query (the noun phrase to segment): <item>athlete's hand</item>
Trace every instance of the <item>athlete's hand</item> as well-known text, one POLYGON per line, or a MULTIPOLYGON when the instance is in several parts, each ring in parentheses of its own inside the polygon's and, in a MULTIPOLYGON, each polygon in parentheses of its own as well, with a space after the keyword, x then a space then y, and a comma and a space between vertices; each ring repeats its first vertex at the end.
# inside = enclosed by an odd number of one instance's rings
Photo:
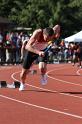
POLYGON ((39 56, 44 57, 45 55, 46 54, 42 51, 40 51, 39 54, 39 56))

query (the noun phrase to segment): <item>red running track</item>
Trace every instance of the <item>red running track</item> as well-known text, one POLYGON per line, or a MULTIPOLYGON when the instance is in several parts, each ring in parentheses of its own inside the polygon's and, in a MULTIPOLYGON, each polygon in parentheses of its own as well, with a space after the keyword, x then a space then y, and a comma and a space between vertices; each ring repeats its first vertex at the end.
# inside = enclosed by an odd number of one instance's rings
MULTIPOLYGON (((40 83, 40 75, 38 69, 38 65, 33 66, 33 69, 37 69, 38 73, 35 75, 33 75, 29 74, 26 81, 26 90, 21 92, 17 89, 1 88, 0 91, 0 124, 82 124, 82 70, 75 66, 74 68, 71 64, 49 64, 48 67, 47 76, 48 74, 48 83, 46 86, 42 86, 40 83)), ((12 83, 14 79, 15 80, 19 80, 20 79, 19 77, 21 69, 21 65, 17 65, 19 66, 1 66, 0 69, 0 80, 5 80, 9 83, 12 83)))

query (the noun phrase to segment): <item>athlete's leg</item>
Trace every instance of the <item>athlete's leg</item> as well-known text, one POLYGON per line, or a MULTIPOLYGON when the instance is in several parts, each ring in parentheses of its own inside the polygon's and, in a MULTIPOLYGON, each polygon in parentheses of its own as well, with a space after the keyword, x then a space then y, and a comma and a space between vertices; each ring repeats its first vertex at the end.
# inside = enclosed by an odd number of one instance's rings
POLYGON ((39 68, 41 76, 41 84, 44 85, 47 83, 47 77, 46 73, 47 69, 47 64, 44 62, 39 62, 39 68))
POLYGON ((39 67, 41 75, 44 75, 46 73, 47 69, 47 64, 44 62, 39 62, 39 67))
POLYGON ((20 86, 19 91, 25 90, 24 89, 25 85, 24 86, 26 78, 26 77, 29 72, 29 69, 26 69, 22 68, 22 70, 20 74, 20 86))
POLYGON ((25 84, 26 77, 29 72, 29 69, 26 69, 22 68, 22 70, 20 74, 20 78, 21 82, 25 84))
POLYGON ((26 78, 26 77, 30 71, 30 68, 33 62, 37 57, 36 54, 29 52, 27 53, 26 53, 23 64, 22 70, 20 74, 20 86, 19 90, 21 91, 24 90, 24 86, 26 78))

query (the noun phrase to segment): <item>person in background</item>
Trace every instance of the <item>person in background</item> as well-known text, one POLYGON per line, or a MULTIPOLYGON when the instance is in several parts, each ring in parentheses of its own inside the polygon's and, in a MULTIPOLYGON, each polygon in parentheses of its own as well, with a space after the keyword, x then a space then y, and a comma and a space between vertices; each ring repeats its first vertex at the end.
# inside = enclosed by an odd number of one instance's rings
POLYGON ((78 61, 78 67, 82 68, 80 67, 82 67, 81 62, 81 58, 82 54, 81 56, 82 52, 81 47, 79 43, 72 43, 70 44, 73 58, 73 64, 72 62, 73 67, 78 61))
POLYGON ((4 59, 3 56, 4 58, 3 46, 3 36, 1 30, 0 33, 0 64, 2 64, 4 59))

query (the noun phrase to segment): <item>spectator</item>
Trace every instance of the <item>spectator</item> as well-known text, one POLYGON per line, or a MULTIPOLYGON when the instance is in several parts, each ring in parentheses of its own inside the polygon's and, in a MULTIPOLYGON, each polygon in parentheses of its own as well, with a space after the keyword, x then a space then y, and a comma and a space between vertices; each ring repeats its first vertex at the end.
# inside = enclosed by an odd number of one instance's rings
POLYGON ((4 56, 3 45, 4 44, 3 41, 3 36, 0 30, 0 63, 2 64, 4 60, 4 56))

